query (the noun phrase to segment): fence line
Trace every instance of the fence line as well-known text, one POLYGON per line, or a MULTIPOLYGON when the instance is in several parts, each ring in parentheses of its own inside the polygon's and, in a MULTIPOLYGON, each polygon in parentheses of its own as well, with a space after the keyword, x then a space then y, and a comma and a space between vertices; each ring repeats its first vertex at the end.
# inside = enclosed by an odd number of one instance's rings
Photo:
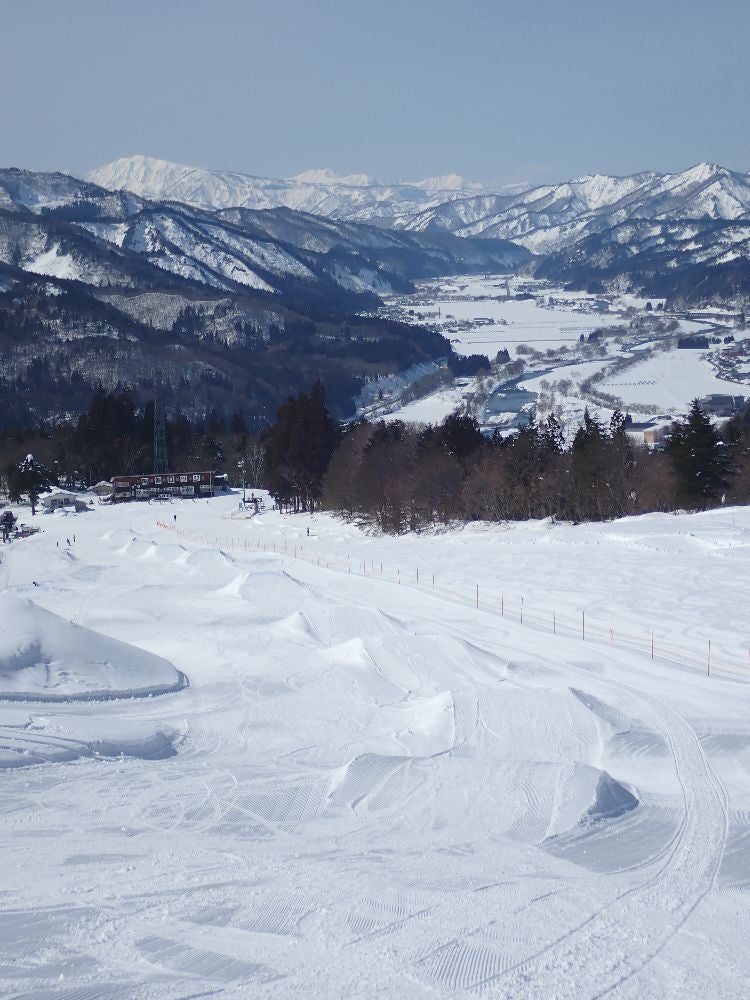
POLYGON ((247 540, 195 534, 158 520, 156 526, 193 542, 222 551, 266 552, 301 560, 333 571, 386 581, 436 595, 457 604, 469 606, 551 635, 580 639, 585 642, 615 646, 640 653, 654 661, 695 669, 711 677, 721 674, 750 680, 750 645, 745 666, 716 661, 710 639, 705 640, 705 655, 687 651, 661 642, 652 629, 644 629, 643 635, 636 635, 615 627, 612 613, 607 626, 595 621, 582 609, 578 620, 562 619, 555 609, 544 611, 528 606, 523 595, 511 595, 501 592, 494 597, 487 597, 478 582, 470 593, 436 579, 435 573, 427 574, 416 568, 411 579, 402 574, 400 567, 388 568, 382 563, 362 558, 352 562, 351 555, 330 557, 297 544, 269 542, 256 539, 254 545, 247 540))

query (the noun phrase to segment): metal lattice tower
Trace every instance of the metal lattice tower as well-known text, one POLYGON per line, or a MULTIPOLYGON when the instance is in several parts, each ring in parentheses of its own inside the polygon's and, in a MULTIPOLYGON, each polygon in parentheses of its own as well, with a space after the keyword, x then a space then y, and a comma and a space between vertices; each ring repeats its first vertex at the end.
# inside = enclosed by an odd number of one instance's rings
POLYGON ((154 389, 154 474, 166 474, 168 470, 168 459, 166 435, 166 421, 163 398, 161 392, 161 386, 160 373, 155 371, 153 379, 154 389))

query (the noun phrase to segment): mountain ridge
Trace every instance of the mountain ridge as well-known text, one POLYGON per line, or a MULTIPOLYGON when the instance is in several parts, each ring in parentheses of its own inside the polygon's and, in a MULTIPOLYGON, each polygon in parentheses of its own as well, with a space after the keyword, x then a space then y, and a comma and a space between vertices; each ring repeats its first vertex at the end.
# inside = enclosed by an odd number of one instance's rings
POLYGON ((465 240, 448 233, 416 234, 327 219, 288 209, 206 211, 174 201, 153 201, 65 175, 0 169, 0 420, 24 423, 72 416, 86 408, 96 387, 132 386, 137 398, 146 398, 152 371, 163 373, 166 404, 201 418, 214 409, 227 414, 243 409, 247 426, 256 429, 271 421, 277 405, 322 377, 334 413, 346 417, 365 379, 450 357, 451 345, 434 331, 392 323, 376 316, 380 292, 410 290, 412 279, 475 270, 503 270, 523 265, 532 255, 505 241, 465 240))
POLYGON ((289 179, 258 178, 252 175, 184 166, 141 156, 122 158, 88 173, 88 178, 111 190, 127 190, 142 197, 178 200, 208 209, 288 207, 343 221, 366 222, 386 228, 423 233, 445 231, 461 237, 498 238, 512 241, 537 254, 555 253, 585 237, 634 218, 665 220, 704 218, 734 220, 750 217, 750 174, 705 161, 679 172, 663 173, 648 170, 622 176, 594 173, 558 183, 512 188, 493 188, 468 182, 458 175, 387 184, 362 174, 339 177, 330 169, 305 171, 289 179))
POLYGON ((213 210, 237 207, 259 209, 285 207, 352 221, 387 220, 400 212, 439 204, 452 198, 475 193, 478 186, 454 174, 439 178, 428 178, 415 182, 383 183, 365 174, 339 176, 329 169, 303 171, 292 178, 269 178, 233 171, 211 170, 140 155, 120 158, 88 172, 85 179, 111 190, 128 190, 154 200, 177 200, 196 207, 213 210))

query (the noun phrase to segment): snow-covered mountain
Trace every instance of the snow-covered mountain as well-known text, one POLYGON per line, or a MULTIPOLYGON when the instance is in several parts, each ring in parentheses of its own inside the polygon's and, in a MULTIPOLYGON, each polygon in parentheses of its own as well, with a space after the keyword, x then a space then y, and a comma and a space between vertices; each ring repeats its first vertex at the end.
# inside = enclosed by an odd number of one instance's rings
POLYGON ((293 284, 298 294, 331 299, 336 287, 347 292, 382 292, 404 287, 410 279, 470 269, 515 267, 529 259, 529 252, 505 242, 463 239, 444 232, 420 234, 342 222, 289 209, 228 208, 222 211, 202 209, 176 201, 157 201, 125 191, 114 191, 60 174, 44 174, 10 169, 0 171, 0 260, 31 272, 103 286, 138 287, 143 279, 143 263, 180 278, 230 292, 252 290, 285 295, 293 284))
POLYGON ((341 177, 328 170, 309 170, 288 179, 272 179, 184 166, 142 156, 121 158, 90 173, 88 179, 112 191, 128 191, 144 198, 179 201, 207 209, 285 207, 343 221, 368 222, 387 228, 419 232, 448 232, 459 237, 497 238, 514 241, 536 254, 552 254, 586 237, 634 219, 665 221, 693 219, 736 220, 750 217, 750 175, 705 162, 679 173, 663 174, 651 171, 623 177, 595 174, 564 182, 516 190, 507 188, 491 191, 454 174, 410 183, 387 184, 362 173, 341 177))
POLYGON ((542 185, 514 195, 484 193, 468 198, 455 199, 440 206, 426 208, 404 223, 405 228, 416 231, 446 230, 461 236, 478 236, 511 239, 539 255, 555 252, 587 236, 634 219, 667 220, 707 219, 734 220, 750 217, 750 174, 735 172, 714 164, 703 163, 676 174, 642 173, 626 177, 593 175, 555 185, 542 185))
POLYGON ((458 238, 447 232, 414 233, 334 220, 285 208, 206 210, 175 201, 155 201, 124 191, 114 191, 64 175, 0 168, 0 417, 28 424, 45 418, 78 417, 96 386, 132 385, 140 392, 156 366, 168 382, 171 405, 199 415, 217 407, 228 414, 241 407, 254 427, 268 422, 280 401, 307 387, 317 376, 324 380, 333 409, 347 415, 366 375, 397 371, 450 354, 450 345, 437 333, 392 324, 372 315, 380 301, 377 293, 411 289, 412 279, 459 273, 514 270, 531 260, 530 252, 503 241, 458 238))
POLYGON ((750 218, 730 221, 711 219, 665 221, 634 219, 584 237, 575 244, 539 260, 535 273, 556 283, 570 283, 577 287, 601 290, 629 289, 648 296, 667 298, 672 307, 690 307, 699 304, 724 304, 745 308, 750 300, 750 218))
POLYGON ((386 184, 363 174, 339 176, 327 169, 306 171, 287 179, 272 179, 236 172, 212 170, 183 165, 145 156, 131 156, 118 159, 89 173, 87 179, 110 190, 127 190, 149 199, 179 201, 193 206, 211 210, 236 207, 259 209, 284 207, 349 221, 377 221, 387 225, 394 224, 420 210, 438 206, 452 199, 470 196, 481 189, 455 174, 413 182, 386 184))

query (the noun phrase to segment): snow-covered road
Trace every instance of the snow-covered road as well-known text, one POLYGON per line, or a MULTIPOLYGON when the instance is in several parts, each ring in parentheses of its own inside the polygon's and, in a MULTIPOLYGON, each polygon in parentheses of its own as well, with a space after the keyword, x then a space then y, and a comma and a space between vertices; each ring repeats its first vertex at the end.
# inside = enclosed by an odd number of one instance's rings
POLYGON ((40 517, 43 533, 5 548, 0 574, 8 586, 0 629, 0 683, 5 691, 74 697, 66 702, 7 700, 0 711, 0 846, 4 863, 0 900, 0 996, 41 998, 304 997, 446 997, 469 991, 497 997, 750 997, 746 939, 750 927, 750 674, 713 674, 606 641, 534 626, 533 610, 555 608, 561 620, 576 620, 582 606, 629 629, 658 623, 663 644, 701 651, 708 636, 725 662, 748 663, 750 511, 737 509, 689 517, 652 516, 602 525, 478 526, 434 536, 378 539, 324 516, 230 519, 235 497, 205 502, 99 508, 87 515, 40 517), (132 700, 92 700, 92 690, 121 691, 128 661, 121 642, 132 647, 132 700), (498 593, 525 596, 532 617, 496 613, 498 593), (402 582, 329 568, 338 566, 398 566, 402 582), (478 579, 495 611, 447 599, 451 591, 470 594, 478 579), (174 692, 148 697, 149 671, 156 684, 174 692), (156 527, 176 515, 181 534, 156 527), (445 590, 424 585, 434 572, 445 590), (55 629, 40 609, 62 619, 55 629))

